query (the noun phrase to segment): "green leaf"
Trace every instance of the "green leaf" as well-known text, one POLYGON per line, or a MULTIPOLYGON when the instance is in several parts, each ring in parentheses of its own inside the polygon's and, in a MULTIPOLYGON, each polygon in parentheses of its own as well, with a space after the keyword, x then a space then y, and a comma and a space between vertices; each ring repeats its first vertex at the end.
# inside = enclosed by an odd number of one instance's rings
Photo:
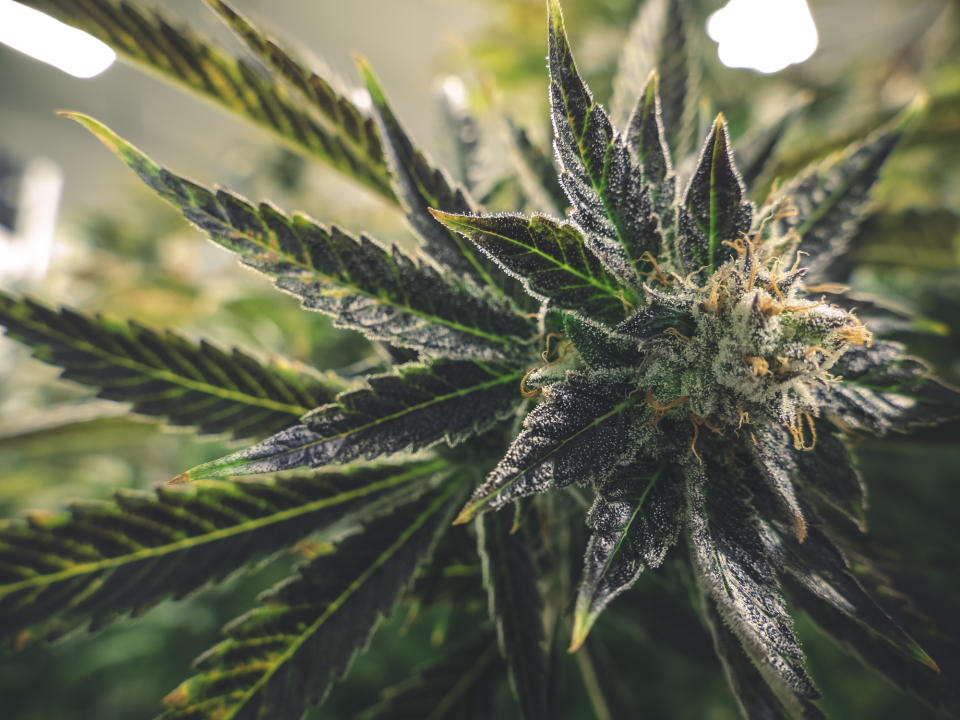
POLYGON ((698 90, 694 64, 690 56, 686 2, 682 0, 648 0, 641 5, 636 19, 631 27, 620 57, 611 102, 611 113, 615 122, 621 126, 626 122, 637 101, 641 97, 650 72, 655 70, 659 73, 663 120, 671 147, 682 157, 688 151, 694 128, 698 90))
POLYGON ((716 603, 718 612, 779 700, 793 714, 803 716, 803 707, 820 696, 805 668, 805 659, 784 601, 776 572, 775 558, 766 544, 763 524, 745 498, 743 488, 728 468, 707 458, 702 466, 688 458, 686 462, 687 527, 692 563, 701 589, 716 603))
POLYGON ((663 127, 661 103, 659 92, 659 78, 655 71, 651 71, 650 76, 630 119, 627 128, 627 143, 642 167, 644 183, 649 187, 653 209, 660 216, 661 225, 667 225, 673 222, 676 179, 674 175, 663 127))
POLYGON ((444 277, 430 267, 419 265, 394 247, 390 253, 365 236, 357 240, 337 228, 326 228, 301 215, 287 216, 265 202, 257 207, 224 190, 213 192, 154 164, 149 158, 97 121, 79 114, 70 114, 120 157, 151 188, 182 211, 185 217, 209 235, 213 241, 239 254, 244 263, 274 278, 277 286, 300 297, 305 307, 333 315, 337 326, 359 330, 372 339, 381 340, 434 355, 496 359, 513 356, 532 333, 532 323, 502 301, 456 279, 444 277))
POLYGON ((543 625, 543 602, 537 587, 533 559, 523 528, 510 529, 514 520, 502 512, 477 518, 478 548, 482 561, 484 581, 487 591, 491 616, 496 624, 499 647, 508 665, 511 688, 519 703, 523 720, 535 720, 547 717, 547 680, 543 625))
POLYGON ((303 467, 318 467, 427 447, 445 439, 451 446, 488 429, 497 422, 511 415, 522 400, 520 385, 523 373, 509 365, 488 365, 467 361, 438 360, 426 365, 408 365, 397 367, 395 373, 367 377, 369 388, 342 393, 335 402, 317 409, 304 418, 304 424, 289 428, 251 447, 194 468, 183 475, 183 480, 275 472, 303 467))
POLYGON ((644 569, 658 567, 679 535, 684 504, 682 476, 666 462, 653 465, 635 463, 619 467, 614 475, 598 489, 594 502, 588 513, 587 524, 593 531, 587 546, 582 577, 575 608, 571 652, 581 646, 599 615, 612 600, 633 585, 644 569))
POLYGON ((700 153, 696 168, 684 195, 682 206, 678 208, 678 224, 676 242, 676 253, 685 272, 695 272, 704 267, 713 269, 735 254, 724 242, 737 240, 750 229, 754 208, 750 202, 743 202, 744 188, 734 164, 725 119, 718 115, 700 153))
POLYGON ((27 521, 0 526, 0 636, 8 636, 47 620, 48 632, 62 631, 88 616, 97 628, 123 612, 138 613, 169 594, 179 598, 208 583, 222 580, 253 559, 282 549, 342 519, 375 506, 408 486, 422 485, 447 467, 442 460, 398 466, 385 466, 276 478, 263 482, 202 482, 186 486, 165 486, 152 493, 118 491, 113 502, 77 502, 68 514, 32 514, 27 521))
POLYGON ((540 215, 529 217, 508 214, 484 216, 456 215, 432 210, 437 219, 462 234, 493 257, 506 271, 523 280, 528 291, 535 296, 549 300, 555 307, 577 310, 604 318, 620 318, 623 313, 623 302, 613 279, 607 274, 598 258, 584 243, 583 237, 575 226, 540 215))
MULTIPOLYGON (((721 662, 730 688, 742 716, 747 720, 789 720, 789 716, 770 687, 744 651, 735 635, 722 621, 715 602, 708 594, 701 593, 706 624, 713 639, 715 651, 721 662)), ((819 720, 824 718, 823 714, 807 700, 801 700, 801 718, 812 720, 819 720)))
POLYGON ((633 418, 629 411, 636 403, 629 394, 632 388, 628 375, 619 377, 608 371, 607 375, 591 378, 570 372, 567 382, 550 385, 542 390, 547 400, 528 414, 521 430, 504 457, 473 495, 456 520, 457 524, 467 522, 479 513, 495 510, 518 498, 545 491, 553 486, 562 487, 575 483, 599 482, 613 471, 615 465, 629 449, 628 429, 633 418))
POLYGON ((865 590, 851 572, 847 561, 839 549, 824 533, 819 527, 813 526, 802 545, 782 531, 780 550, 783 556, 781 562, 792 580, 793 590, 790 594, 805 593, 831 606, 891 645, 904 657, 912 660, 939 674, 940 670, 930 657, 909 634, 887 614, 865 590))
POLYGON ((473 640, 449 651, 441 658, 406 681, 381 691, 382 701, 361 715, 361 720, 488 720, 495 695, 494 691, 501 680, 503 665, 499 661, 495 634, 491 631, 482 633, 473 640))
POLYGON ((802 543, 807 535, 807 523, 795 493, 794 480, 800 475, 793 444, 785 429, 770 423, 762 423, 747 432, 748 440, 747 444, 755 467, 782 510, 791 518, 793 531, 798 541, 802 543))
POLYGON ((938 675, 929 668, 918 662, 916 657, 907 657, 897 647, 835 607, 806 592, 801 591, 788 576, 785 580, 793 601, 799 610, 806 612, 828 636, 845 651, 883 675, 895 686, 913 693, 930 706, 939 709, 946 717, 955 716, 960 712, 960 694, 952 678, 938 675))
POLYGON ((848 292, 837 293, 827 292, 811 292, 814 296, 827 303, 837 305, 852 313, 875 335, 880 337, 915 333, 939 335, 949 335, 949 329, 947 325, 924 316, 906 307, 901 306, 882 297, 868 293, 848 292))
POLYGON ((872 345, 852 346, 841 356, 832 369, 842 380, 824 387, 815 387, 815 392, 823 404, 828 418, 842 428, 851 428, 880 436, 891 432, 907 432, 915 428, 937 424, 950 418, 960 416, 960 390, 948 386, 931 376, 929 367, 919 359, 904 354, 905 347, 900 343, 889 341, 875 341, 872 345))
POLYGON ((798 470, 795 480, 798 490, 812 503, 824 504, 846 517, 862 531, 866 532, 867 489, 857 469, 854 457, 833 425, 823 420, 813 420, 817 439, 813 450, 796 452, 794 457, 798 470))
POLYGON ((573 208, 571 220, 585 233, 587 246, 601 259, 609 271, 627 286, 637 289, 642 285, 638 272, 640 264, 646 270, 650 263, 645 259, 658 256, 662 240, 658 220, 653 214, 649 189, 644 185, 641 165, 634 158, 625 140, 612 126, 604 110, 595 100, 578 73, 565 32, 559 5, 555 0, 550 0, 549 54, 550 94, 557 157, 561 168, 560 180, 573 208))
POLYGON ((346 672, 354 655, 366 645, 381 618, 410 583, 419 566, 429 558, 439 536, 447 529, 452 512, 461 494, 457 486, 449 483, 443 490, 407 504, 367 525, 362 531, 339 543, 332 554, 321 556, 300 567, 297 574, 261 596, 261 606, 234 620, 224 628, 226 639, 196 659, 197 674, 168 694, 163 720, 252 720, 256 718, 299 718, 308 707, 321 703, 334 680, 346 672))
POLYGON ((822 274, 846 249, 864 217, 871 189, 879 177, 882 166, 901 138, 907 119, 898 128, 880 132, 864 142, 856 144, 802 171, 783 187, 768 204, 766 213, 787 199, 798 211, 794 214, 777 213, 773 228, 780 236, 795 232, 794 241, 798 250, 809 253, 804 262, 812 277, 822 274))
POLYGON ((171 25, 160 13, 127 0, 27 0, 26 4, 50 14, 96 37, 112 47, 126 60, 154 75, 185 87, 268 130, 294 150, 319 159, 393 202, 388 169, 376 136, 368 125, 370 120, 346 99, 333 91, 329 84, 311 73, 311 85, 320 113, 311 112, 282 85, 244 60, 237 60, 198 36, 186 27, 171 25), (328 105, 320 105, 321 96, 328 105))
POLYGON ((531 309, 528 298, 514 278, 505 274, 491 259, 453 230, 445 226, 431 214, 431 209, 460 214, 478 214, 482 209, 471 199, 465 189, 454 183, 444 171, 436 167, 424 153, 415 146, 391 108, 381 87, 368 62, 363 57, 357 57, 357 63, 371 97, 388 153, 395 191, 406 211, 409 224, 423 241, 426 252, 432 259, 460 275, 469 275, 481 286, 496 290, 523 309, 531 309))
POLYGON ((584 317, 571 313, 565 313, 563 317, 563 329, 585 364, 592 369, 626 367, 634 366, 640 358, 636 342, 611 333, 609 329, 584 317))
POLYGON ((8 336, 32 347, 35 358, 63 368, 62 377, 99 388, 97 396, 131 404, 133 412, 165 418, 172 425, 196 426, 201 433, 231 432, 234 438, 261 437, 288 426, 311 409, 329 402, 346 383, 323 382, 314 376, 275 364, 263 363, 235 348, 229 354, 204 341, 197 345, 169 331, 160 333, 131 321, 126 326, 98 316, 88 317, 65 308, 55 311, 28 299, 17 299, 0 292, 0 322, 8 336))

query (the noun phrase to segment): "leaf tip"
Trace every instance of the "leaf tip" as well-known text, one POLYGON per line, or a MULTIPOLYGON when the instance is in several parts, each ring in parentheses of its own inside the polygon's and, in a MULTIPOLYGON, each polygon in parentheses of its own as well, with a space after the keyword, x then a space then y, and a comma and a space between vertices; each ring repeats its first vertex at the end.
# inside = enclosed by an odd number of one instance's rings
POLYGON ((466 524, 471 521, 476 514, 477 510, 477 506, 469 505, 463 508, 451 524, 454 526, 466 524))
POLYGON ((190 694, 186 683, 182 683, 172 691, 162 700, 162 704, 167 707, 182 707, 188 704, 190 700, 190 694))
POLYGON ((167 483, 169 485, 174 485, 187 483, 191 481, 192 477, 190 471, 186 471, 181 473, 170 479, 167 483))
POLYGON ((592 627, 594 619, 589 612, 579 611, 575 615, 574 626, 572 631, 571 642, 567 652, 572 654, 578 651, 583 645, 592 627))

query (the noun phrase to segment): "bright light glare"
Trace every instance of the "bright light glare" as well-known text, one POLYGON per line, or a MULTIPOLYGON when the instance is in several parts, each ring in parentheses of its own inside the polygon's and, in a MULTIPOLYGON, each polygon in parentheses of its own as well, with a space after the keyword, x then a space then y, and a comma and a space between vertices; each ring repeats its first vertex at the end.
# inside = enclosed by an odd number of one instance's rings
POLYGON ((792 64, 802 62, 811 56, 817 47, 818 35, 814 21, 805 0, 730 0, 729 4, 710 15, 706 28, 708 35, 719 44, 719 59, 728 67, 753 69, 763 73, 774 73, 792 64))
POLYGON ((92 78, 105 70, 116 60, 116 55, 110 47, 88 34, 62 23, 47 15, 12 0, 0 0, 0 42, 79 78, 92 78))

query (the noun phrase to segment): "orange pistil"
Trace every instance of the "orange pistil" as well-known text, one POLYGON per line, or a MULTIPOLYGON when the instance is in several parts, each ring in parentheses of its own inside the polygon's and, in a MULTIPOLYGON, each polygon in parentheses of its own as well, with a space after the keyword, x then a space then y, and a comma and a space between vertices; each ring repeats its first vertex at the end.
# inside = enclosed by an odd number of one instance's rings
POLYGON ((796 417, 795 423, 786 427, 793 437, 795 449, 799 451, 808 451, 814 449, 817 441, 817 435, 816 430, 812 416, 806 412, 800 412, 796 417), (805 419, 811 435, 810 444, 807 444, 804 431, 804 419, 805 419))
POLYGON ((648 389, 646 392, 645 399, 647 403, 651 408, 652 412, 646 423, 657 429, 659 423, 665 416, 668 411, 680 405, 686 401, 689 396, 684 395, 662 404, 657 400, 652 391, 648 389))
POLYGON ((643 261, 650 263, 653 268, 653 272, 641 272, 641 274, 647 277, 654 276, 663 286, 671 286, 672 284, 671 280, 664 274, 657 261, 648 250, 638 258, 638 262, 643 261))
POLYGON ((535 366, 528 369, 520 381, 520 388, 521 396, 526 399, 531 399, 537 396, 543 392, 542 388, 528 389, 526 387, 526 382, 530 374, 539 368, 535 366))
POLYGON ((757 356, 749 356, 745 358, 751 364, 754 377, 771 374, 768 361, 765 358, 757 356))
POLYGON ((710 422, 705 418, 700 417, 691 412, 688 416, 694 430, 693 437, 691 443, 691 451, 702 465, 702 459, 696 449, 696 444, 699 437, 699 428, 702 424, 718 435, 723 435, 723 431, 710 422))
POLYGON ((691 338, 682 334, 676 328, 670 327, 663 331, 663 334, 670 335, 674 337, 678 340, 682 342, 687 343, 691 342, 691 338))
POLYGON ((841 328, 838 332, 838 335, 843 341, 853 345, 865 345, 869 348, 872 344, 873 338, 873 333, 869 331, 862 323, 852 327, 841 328))
POLYGON ((806 291, 815 293, 818 292, 824 292, 834 294, 841 294, 850 290, 850 286, 834 283, 824 283, 820 284, 806 286, 806 291))

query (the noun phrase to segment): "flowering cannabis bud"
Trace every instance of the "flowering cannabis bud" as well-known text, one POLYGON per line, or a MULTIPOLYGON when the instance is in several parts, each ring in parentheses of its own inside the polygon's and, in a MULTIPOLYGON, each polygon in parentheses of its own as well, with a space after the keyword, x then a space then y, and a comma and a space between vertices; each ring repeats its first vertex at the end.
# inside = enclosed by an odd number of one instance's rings
MULTIPOLYGON (((274 70, 279 107, 306 113, 297 140, 398 203, 424 244, 418 256, 219 190, 208 190, 159 166, 94 119, 73 114, 146 182, 214 240, 303 302, 411 360, 348 391, 185 341, 4 298, 1 318, 11 335, 44 349, 43 358, 67 366, 70 376, 177 423, 265 438, 250 447, 191 469, 153 498, 118 496, 117 504, 0 532, 0 618, 8 631, 51 617, 103 616, 202 585, 206 566, 220 574, 345 517, 364 523, 331 554, 314 557, 255 610, 226 627, 227 639, 199 659, 197 675, 167 697, 167 718, 299 717, 305 707, 320 700, 439 541, 453 554, 470 543, 473 520, 500 648, 525 718, 546 717, 546 665, 541 640, 548 615, 578 650, 610 601, 673 553, 695 580, 699 608, 746 717, 822 717, 783 590, 828 630, 894 679, 937 671, 934 661, 868 594, 850 569, 828 523, 863 524, 864 494, 846 444, 851 435, 904 432, 958 413, 960 393, 932 379, 925 365, 879 334, 901 316, 872 302, 849 299, 823 275, 831 260, 843 253, 878 171, 915 111, 873 137, 787 182, 759 209, 747 199, 723 116, 717 116, 696 159, 680 155, 692 106, 685 66, 683 11, 678 1, 650 0, 645 11, 665 30, 656 42, 665 73, 615 85, 637 95, 623 131, 617 129, 577 72, 556 0, 549 0, 549 90, 559 182, 569 205, 565 220, 542 214, 489 214, 412 144, 366 61, 358 61, 375 110, 376 125, 220 0, 210 3, 274 70), (574 510, 580 487, 594 495, 585 519, 589 532, 574 612, 554 596, 564 561, 528 530, 535 514, 557 533, 584 523, 574 510), (230 477, 301 469, 329 468, 254 484, 230 477), (91 530, 91 519, 116 522, 122 547, 91 530), (395 466, 363 463, 411 450, 422 453, 395 466), (58 557, 53 564, 25 550, 24 537, 58 557)), ((454 684, 435 667, 424 672, 422 686, 451 692, 450 717, 497 676, 489 634, 451 655, 454 684)), ((375 717, 412 717, 418 689, 386 699, 375 717)), ((189 56, 200 72, 228 73, 208 51, 189 56)), ((245 106, 256 122, 272 122, 245 106)))

